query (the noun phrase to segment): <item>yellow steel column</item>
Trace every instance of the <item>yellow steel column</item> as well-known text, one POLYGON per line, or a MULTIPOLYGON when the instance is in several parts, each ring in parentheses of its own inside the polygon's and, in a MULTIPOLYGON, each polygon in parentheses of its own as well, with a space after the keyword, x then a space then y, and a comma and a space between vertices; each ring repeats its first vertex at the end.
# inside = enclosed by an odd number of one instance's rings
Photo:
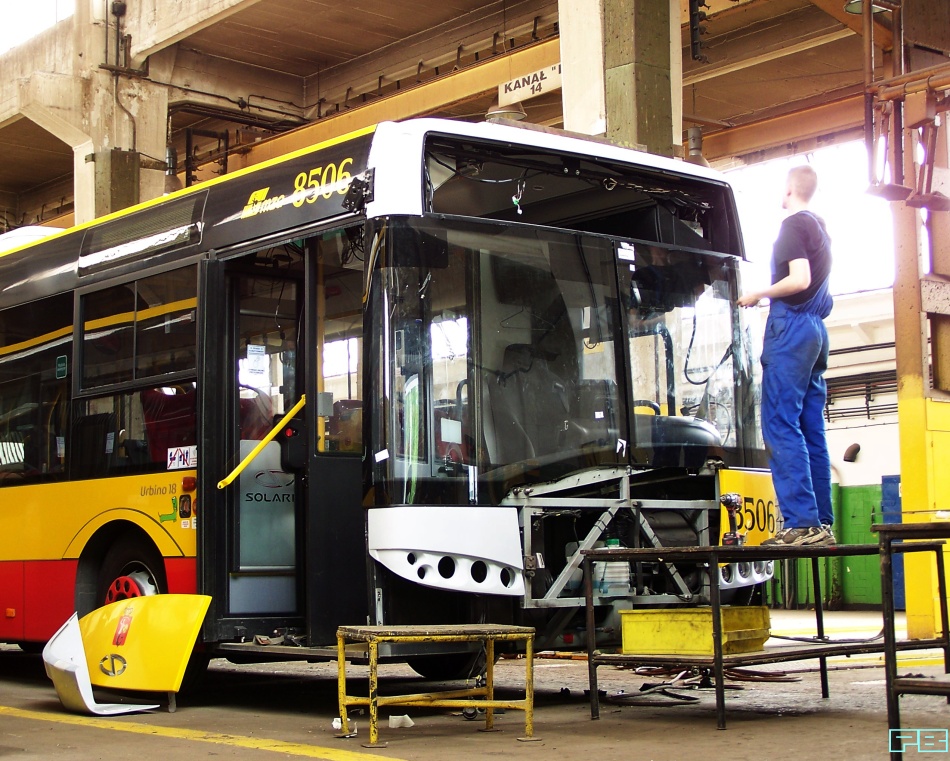
MULTIPOLYGON (((922 303, 921 278, 926 268, 943 275, 948 271, 948 242, 939 238, 947 223, 945 219, 934 222, 935 217, 945 216, 947 212, 930 212, 931 234, 925 239, 920 234, 922 223, 921 211, 902 202, 893 203, 896 271, 893 291, 896 347, 903 521, 907 523, 932 521, 939 510, 950 510, 950 479, 944 466, 950 456, 950 398, 945 391, 931 389, 930 366, 941 367, 941 358, 950 357, 950 335, 940 328, 933 332, 932 355, 928 337, 929 322, 922 303), (925 241, 928 249, 921 248, 925 241)), ((927 553, 912 553, 905 557, 906 600, 908 636, 913 639, 934 637, 939 619, 938 583, 935 565, 927 553)), ((905 167, 913 167, 915 158, 914 132, 906 134, 905 167)), ((941 161, 946 164, 945 149, 941 161)))

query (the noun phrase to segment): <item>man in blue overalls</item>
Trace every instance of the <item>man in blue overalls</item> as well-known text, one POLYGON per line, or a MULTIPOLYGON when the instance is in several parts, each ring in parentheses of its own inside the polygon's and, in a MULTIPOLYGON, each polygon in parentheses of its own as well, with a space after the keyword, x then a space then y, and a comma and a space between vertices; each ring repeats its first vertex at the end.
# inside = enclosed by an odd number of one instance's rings
POLYGON ((740 297, 738 304, 749 308, 765 298, 771 299, 761 360, 763 368, 762 419, 763 436, 768 449, 773 482, 784 524, 776 536, 763 544, 794 545, 835 545, 832 529, 831 474, 823 413, 826 400, 825 372, 829 353, 829 340, 823 321, 834 305, 827 285, 831 266, 830 240, 823 220, 807 209, 817 187, 817 173, 808 165, 791 168, 786 183, 782 207, 791 213, 783 222, 772 252, 772 286, 740 297))

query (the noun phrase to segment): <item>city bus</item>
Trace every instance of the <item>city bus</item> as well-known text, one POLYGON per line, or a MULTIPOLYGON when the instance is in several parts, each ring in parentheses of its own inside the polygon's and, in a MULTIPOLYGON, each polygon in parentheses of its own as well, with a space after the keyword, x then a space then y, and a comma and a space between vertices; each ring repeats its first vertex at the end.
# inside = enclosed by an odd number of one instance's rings
MULTIPOLYGON (((200 639, 206 654, 235 658, 319 657, 342 624, 518 623, 537 627, 539 648, 582 647, 581 551, 595 546, 718 545, 728 530, 752 545, 775 533, 776 508, 759 429, 755 343, 736 306, 743 242, 731 188, 714 170, 556 131, 504 124, 423 119, 378 124, 11 249, 0 258, 0 640, 37 650, 66 619, 119 599, 162 593, 201 593, 213 597, 200 639), (722 497, 738 493, 737 509, 726 510, 722 497)), ((638 606, 698 605, 710 600, 704 573, 682 564, 594 567, 597 613, 606 642, 617 639, 616 611, 638 606)), ((424 675, 451 675, 469 668, 472 654, 413 646, 396 653, 424 675)), ((721 567, 722 599, 745 604, 771 570, 769 565, 721 567)))

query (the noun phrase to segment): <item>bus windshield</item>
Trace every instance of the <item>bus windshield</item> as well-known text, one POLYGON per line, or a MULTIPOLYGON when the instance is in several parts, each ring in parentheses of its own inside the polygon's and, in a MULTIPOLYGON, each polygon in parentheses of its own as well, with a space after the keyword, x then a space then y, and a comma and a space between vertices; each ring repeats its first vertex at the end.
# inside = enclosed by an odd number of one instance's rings
POLYGON ((750 405, 747 361, 736 362, 737 312, 730 297, 736 263, 729 257, 576 232, 443 218, 439 221, 390 219, 385 237, 388 249, 373 277, 369 299, 379 342, 370 384, 382 403, 370 428, 377 498, 392 503, 498 504, 512 488, 602 466, 629 466, 635 469, 675 468, 695 473, 710 461, 741 462, 742 406, 750 405))

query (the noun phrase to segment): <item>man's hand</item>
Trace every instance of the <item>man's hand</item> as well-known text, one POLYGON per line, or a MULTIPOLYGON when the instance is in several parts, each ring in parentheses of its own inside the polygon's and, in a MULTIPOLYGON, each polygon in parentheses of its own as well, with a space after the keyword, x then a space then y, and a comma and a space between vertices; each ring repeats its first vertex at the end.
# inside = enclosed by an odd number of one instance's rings
POLYGON ((740 297, 737 302, 740 307, 752 307, 757 306, 764 296, 760 293, 750 293, 740 297))
POLYGON ((774 299, 787 297, 803 291, 810 285, 811 279, 810 266, 807 258, 800 258, 789 261, 789 273, 786 277, 764 290, 750 293, 739 298, 737 302, 740 307, 751 307, 756 305, 764 298, 774 299))

